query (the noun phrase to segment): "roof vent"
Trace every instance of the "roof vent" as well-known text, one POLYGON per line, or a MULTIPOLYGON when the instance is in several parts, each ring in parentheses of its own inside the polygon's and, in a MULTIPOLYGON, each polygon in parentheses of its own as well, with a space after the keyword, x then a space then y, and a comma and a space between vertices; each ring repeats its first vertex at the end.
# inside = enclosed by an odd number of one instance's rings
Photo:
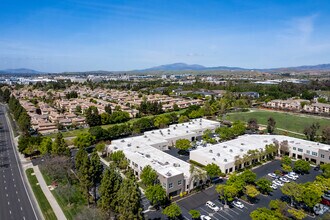
POLYGON ((144 155, 148 158, 150 158, 150 154, 148 154, 144 155))
POLYGON ((115 150, 118 149, 116 146, 114 148, 115 150))
POLYGON ((136 148, 139 148, 139 146, 136 146, 136 148))
POLYGON ((224 162, 227 162, 227 159, 224 159, 224 162))
POLYGON ((154 134, 154 131, 153 131, 150 133, 154 134))
POLYGON ((188 125, 185 127, 188 128, 188 125))
POLYGON ((217 153, 217 156, 220 157, 220 153, 217 153))
POLYGON ((227 148, 227 146, 223 146, 223 148, 227 148))
POLYGON ((144 135, 144 138, 147 138, 147 135, 144 135))
POLYGON ((128 143, 127 146, 130 147, 131 145, 131 143, 128 143))
POLYGON ((216 161, 216 159, 214 158, 211 159, 214 161, 216 161))
POLYGON ((213 152, 210 148, 209 153, 213 153, 213 152))
POLYGON ((122 138, 121 142, 125 142, 124 138, 123 140, 122 138))
POLYGON ((230 148, 229 152, 233 152, 232 148, 231 150, 230 148))
POLYGON ((170 129, 168 129, 168 132, 170 132, 170 129))
POLYGON ((168 173, 167 171, 166 176, 172 176, 172 175, 169 171, 168 173))
POLYGON ((239 150, 242 152, 245 150, 241 149, 239 150))

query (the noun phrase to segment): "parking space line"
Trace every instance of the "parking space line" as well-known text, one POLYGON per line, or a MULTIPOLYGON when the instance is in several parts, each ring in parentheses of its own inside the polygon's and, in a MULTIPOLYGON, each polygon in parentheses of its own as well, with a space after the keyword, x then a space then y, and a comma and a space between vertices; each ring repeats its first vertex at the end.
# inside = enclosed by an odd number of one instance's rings
MULTIPOLYGON (((214 201, 215 203, 221 206, 224 206, 218 201, 214 201)), ((233 212, 237 215, 238 215, 240 214, 234 211, 230 208, 228 208, 229 210, 233 212)), ((224 210, 226 210, 225 207, 224 210)))
MULTIPOLYGON (((216 213, 214 213, 220 216, 225 219, 229 220, 231 220, 226 217, 222 215, 218 212, 216 213)), ((215 218, 215 217, 214 216, 214 218, 215 218)))
POLYGON ((200 209, 205 212, 207 212, 205 213, 209 216, 213 216, 211 217, 216 219, 219 220, 218 218, 214 217, 214 214, 216 214, 216 212, 214 213, 210 213, 204 209, 200 207, 198 208, 200 209))

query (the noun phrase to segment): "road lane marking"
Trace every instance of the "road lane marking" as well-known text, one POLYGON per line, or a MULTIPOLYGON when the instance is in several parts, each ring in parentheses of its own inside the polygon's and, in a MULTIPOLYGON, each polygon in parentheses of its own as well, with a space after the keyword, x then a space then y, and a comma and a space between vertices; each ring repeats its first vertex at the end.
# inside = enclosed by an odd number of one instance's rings
POLYGON ((21 211, 23 210, 22 207, 20 207, 21 211))
POLYGON ((8 200, 8 205, 10 205, 10 202, 8 200))
POLYGON ((6 197, 8 197, 8 194, 6 194, 6 197))
POLYGON ((20 199, 18 197, 18 202, 20 202, 20 199))

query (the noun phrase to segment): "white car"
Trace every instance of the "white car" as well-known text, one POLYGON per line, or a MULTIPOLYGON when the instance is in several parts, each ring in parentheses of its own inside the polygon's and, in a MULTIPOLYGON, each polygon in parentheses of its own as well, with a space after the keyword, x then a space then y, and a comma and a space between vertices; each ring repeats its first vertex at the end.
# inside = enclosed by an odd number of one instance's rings
POLYGON ((289 175, 294 177, 299 178, 299 175, 294 172, 290 172, 289 175))
POLYGON ((207 201, 206 204, 206 206, 216 212, 219 211, 219 207, 214 204, 213 202, 209 201, 207 201))
POLYGON ((276 178, 277 175, 274 173, 268 173, 268 177, 269 176, 273 178, 276 178))
POLYGON ((287 183, 291 181, 289 180, 288 179, 284 177, 280 177, 279 179, 283 182, 287 183))
POLYGON ((242 208, 240 209, 244 208, 244 204, 241 202, 237 200, 235 200, 234 202, 233 200, 233 205, 238 208, 242 208))
POLYGON ((287 174, 286 173, 285 177, 290 179, 292 180, 296 180, 298 179, 294 176, 287 174))
POLYGON ((278 186, 283 186, 283 183, 282 182, 278 180, 274 180, 272 183, 278 186))
POLYGON ((272 184, 270 187, 275 190, 278 188, 276 184, 272 184))
POLYGON ((200 218, 202 220, 211 220, 211 217, 205 215, 201 215, 200 218))

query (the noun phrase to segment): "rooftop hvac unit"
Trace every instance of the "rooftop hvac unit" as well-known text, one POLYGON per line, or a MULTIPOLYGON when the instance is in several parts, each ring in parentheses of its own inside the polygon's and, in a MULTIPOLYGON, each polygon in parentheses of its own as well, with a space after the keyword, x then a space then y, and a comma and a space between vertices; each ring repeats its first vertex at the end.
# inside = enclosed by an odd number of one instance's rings
POLYGON ((136 148, 139 148, 139 146, 136 146, 136 148))
POLYGON ((224 162, 227 162, 227 159, 224 159, 224 162))
POLYGON ((223 148, 227 148, 227 146, 223 146, 223 148))
POLYGON ((264 139, 264 143, 267 143, 269 141, 265 140, 264 139))
POLYGON ((170 129, 168 129, 168 132, 170 132, 170 129))
POLYGON ((209 153, 213 153, 213 151, 211 150, 209 150, 209 153))
POLYGON ((245 150, 241 149, 239 150, 242 152, 245 150))
POLYGON ((150 133, 154 134, 154 131, 153 131, 150 133))
POLYGON ((131 145, 131 143, 128 143, 127 146, 130 147, 131 145))
POLYGON ((144 155, 148 158, 150 158, 150 154, 148 154, 144 155))
POLYGON ((166 176, 172 176, 172 175, 169 171, 168 173, 167 171, 166 176))
POLYGON ((229 152, 233 152, 232 148, 231 150, 230 148, 229 152))
POLYGON ((217 159, 213 158, 211 159, 214 161, 217 159))
POLYGON ((119 148, 115 147, 114 147, 115 150, 119 148))
POLYGON ((188 128, 188 125, 185 127, 188 128))
POLYGON ((147 135, 144 135, 144 138, 147 138, 147 135))
POLYGON ((121 142, 125 142, 124 138, 123 140, 122 138, 121 142))
POLYGON ((217 156, 220 157, 220 153, 217 153, 217 156))
POLYGON ((186 133, 190 132, 188 131, 187 129, 186 133))

